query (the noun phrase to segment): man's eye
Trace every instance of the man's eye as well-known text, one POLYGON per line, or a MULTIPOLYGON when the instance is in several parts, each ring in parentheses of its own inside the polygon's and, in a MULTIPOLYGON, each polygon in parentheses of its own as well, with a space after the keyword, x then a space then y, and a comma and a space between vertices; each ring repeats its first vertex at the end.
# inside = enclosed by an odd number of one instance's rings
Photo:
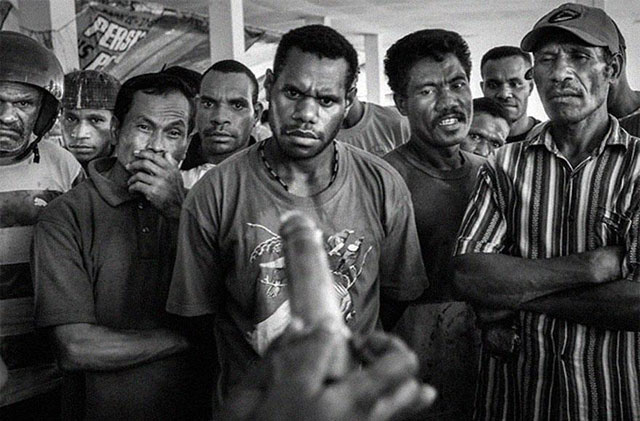
POLYGON ((462 81, 456 81, 458 82, 454 82, 451 86, 455 89, 457 90, 462 88, 466 86, 466 83, 462 81))
POLYGON ((101 118, 92 118, 90 119, 91 123, 95 124, 99 124, 104 122, 105 120, 101 118))
POLYGON ((182 132, 177 130, 173 130, 169 132, 169 135, 173 137, 178 137, 182 135, 182 132))
POLYGON ((469 133, 469 138, 476 142, 479 142, 483 140, 483 136, 480 135, 475 133, 469 133))
POLYGON ((139 129, 142 131, 150 131, 150 126, 145 124, 138 124, 137 127, 139 129))
POLYGON ((246 108, 245 104, 244 104, 241 102, 234 102, 232 105, 234 109, 238 110, 242 110, 246 108))
POLYGON ((425 96, 431 95, 433 92, 433 90, 431 89, 423 89, 420 91, 420 95, 425 96))
POLYGON ((65 120, 70 122, 74 122, 78 120, 73 116, 69 115, 67 115, 66 117, 65 115, 65 120))
POLYGON ((208 100, 201 100, 200 103, 202 106, 203 107, 207 109, 212 108, 213 104, 213 102, 208 100))
POLYGON ((486 84, 487 88, 492 89, 496 89, 498 88, 498 84, 494 82, 489 82, 486 84))
POLYGON ((286 89, 285 91, 285 95, 291 99, 296 99, 300 97, 301 96, 300 92, 294 89, 286 89))
POLYGON ((24 100, 25 101, 19 101, 18 100, 17 105, 22 108, 28 107, 32 105, 32 103, 33 102, 24 100))
POLYGON ((335 105, 335 100, 334 100, 330 98, 320 98, 319 101, 322 106, 328 107, 333 105, 334 103, 335 105))

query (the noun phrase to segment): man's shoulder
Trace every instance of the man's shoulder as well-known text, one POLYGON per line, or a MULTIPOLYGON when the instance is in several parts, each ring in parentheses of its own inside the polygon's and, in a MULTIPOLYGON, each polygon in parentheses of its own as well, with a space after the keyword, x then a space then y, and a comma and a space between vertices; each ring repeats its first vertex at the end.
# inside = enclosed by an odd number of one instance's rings
POLYGON ((52 168, 59 172, 63 172, 73 177, 77 176, 82 170, 81 165, 71 153, 65 149, 57 145, 50 142, 40 142, 38 145, 38 150, 41 157, 41 160, 52 168))
POLYGON ((473 153, 462 150, 460 150, 461 153, 465 160, 468 164, 466 164, 470 166, 473 168, 478 168, 484 164, 486 161, 487 163, 487 158, 477 155, 473 153))
POLYGON ((90 204, 93 202, 92 197, 99 197, 99 193, 91 179, 86 179, 65 193, 57 197, 48 204, 43 210, 38 219, 66 225, 71 224, 76 220, 78 215, 86 212, 90 212, 90 204), (74 215, 73 219, 70 215, 74 215))
POLYGON ((187 206, 191 206, 194 197, 209 197, 211 193, 220 190, 224 190, 226 194, 230 194, 234 190, 233 186, 237 186, 244 185, 255 171, 251 168, 256 165, 256 159, 257 149, 260 143, 257 143, 237 152, 225 160, 206 171, 198 181, 189 191, 186 202, 187 206))
POLYGON ((362 176, 366 177, 372 174, 379 174, 383 181, 387 181, 394 182, 399 181, 403 183, 401 175, 398 172, 388 161, 387 156, 383 158, 377 156, 369 152, 363 150, 355 146, 337 141, 341 149, 350 157, 353 164, 353 171, 354 175, 362 176))
POLYGON ((408 142, 397 147, 388 153, 382 159, 387 162, 396 169, 404 168, 409 166, 408 157, 413 153, 408 142))
POLYGON ((371 110, 372 114, 380 118, 383 118, 391 120, 400 120, 404 117, 400 113, 395 107, 378 105, 379 104, 371 103, 367 102, 367 103, 371 110))

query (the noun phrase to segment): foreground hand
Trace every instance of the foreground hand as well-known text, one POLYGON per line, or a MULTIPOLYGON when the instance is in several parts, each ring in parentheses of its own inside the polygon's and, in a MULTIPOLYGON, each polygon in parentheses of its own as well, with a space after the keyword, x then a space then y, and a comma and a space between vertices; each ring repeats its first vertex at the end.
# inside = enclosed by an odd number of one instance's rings
POLYGON ((141 194, 157 209, 169 218, 179 218, 181 209, 186 193, 177 162, 168 152, 161 154, 146 150, 133 152, 137 159, 127 164, 126 169, 135 174, 128 181, 129 192, 136 192, 141 194))
POLYGON ((353 364, 351 369, 339 378, 333 378, 331 373, 340 354, 335 352, 346 339, 335 331, 318 326, 310 332, 302 333, 289 331, 269 349, 264 359, 259 362, 240 387, 231 391, 220 419, 241 420, 310 420, 314 421, 345 420, 385 420, 404 414, 410 414, 428 406, 435 400, 435 391, 432 387, 421 384, 417 379, 418 363, 416 356, 399 339, 382 332, 377 332, 365 339, 356 339, 351 341, 353 364))

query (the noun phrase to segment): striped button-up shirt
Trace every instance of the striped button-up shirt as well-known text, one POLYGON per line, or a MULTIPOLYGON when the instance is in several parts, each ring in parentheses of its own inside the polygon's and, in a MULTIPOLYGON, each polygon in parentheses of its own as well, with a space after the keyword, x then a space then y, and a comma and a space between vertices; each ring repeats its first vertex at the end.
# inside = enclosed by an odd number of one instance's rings
MULTIPOLYGON (((478 182, 462 223, 455 253, 500 253, 532 259, 558 257, 591 250, 608 245, 625 244, 628 254, 626 258, 633 271, 640 260, 636 233, 640 232, 640 140, 622 131, 616 118, 610 118, 610 129, 605 138, 589 157, 574 168, 561 154, 552 138, 548 124, 542 126, 525 141, 504 146, 480 170, 478 182)), ((512 360, 496 359, 483 349, 476 401, 476 420, 640 420, 640 332, 606 330, 541 314, 522 311, 519 315, 520 351, 512 360)))

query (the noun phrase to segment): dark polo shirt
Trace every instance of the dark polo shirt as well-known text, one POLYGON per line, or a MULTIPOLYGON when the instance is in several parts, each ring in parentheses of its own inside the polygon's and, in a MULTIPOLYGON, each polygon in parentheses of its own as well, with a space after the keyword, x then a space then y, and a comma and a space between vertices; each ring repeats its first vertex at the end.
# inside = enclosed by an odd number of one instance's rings
MULTIPOLYGON (((35 317, 38 328, 75 323, 90 323, 116 329, 139 330, 167 327, 167 316, 164 310, 174 260, 178 221, 165 218, 142 197, 128 193, 126 180, 131 176, 115 158, 105 158, 91 162, 88 169, 90 178, 50 204, 41 215, 35 229, 33 263, 35 286, 35 317)), ((185 406, 189 396, 190 372, 185 355, 179 355, 132 368, 109 372, 66 373, 66 396, 80 416, 87 419, 167 419, 186 418, 185 406)))

